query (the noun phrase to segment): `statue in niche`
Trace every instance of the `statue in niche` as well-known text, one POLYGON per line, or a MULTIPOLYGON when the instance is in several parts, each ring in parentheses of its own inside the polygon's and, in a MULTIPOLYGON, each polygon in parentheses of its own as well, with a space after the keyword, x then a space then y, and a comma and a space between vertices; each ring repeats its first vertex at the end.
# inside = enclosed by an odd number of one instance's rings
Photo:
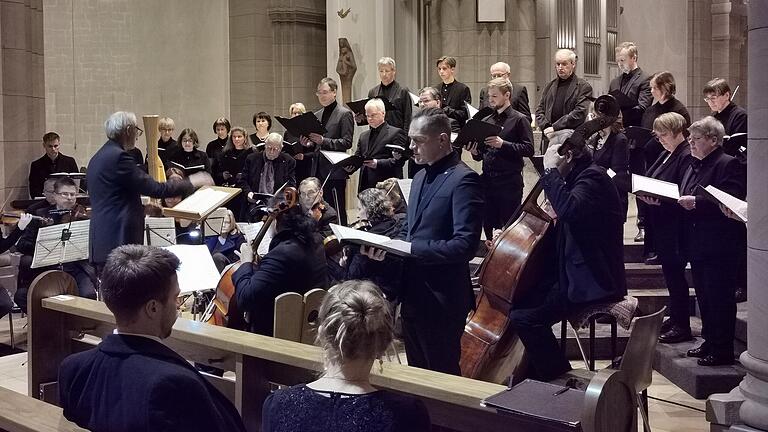
POLYGON ((342 102, 346 104, 351 101, 351 93, 352 81, 357 69, 353 52, 347 38, 339 38, 339 57, 336 70, 340 77, 342 93, 342 102))

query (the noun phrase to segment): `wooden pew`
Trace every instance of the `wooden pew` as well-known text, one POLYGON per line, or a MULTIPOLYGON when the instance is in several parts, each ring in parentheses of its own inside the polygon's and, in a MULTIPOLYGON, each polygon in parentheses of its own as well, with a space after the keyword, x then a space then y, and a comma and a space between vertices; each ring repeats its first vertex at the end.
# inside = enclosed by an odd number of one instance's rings
POLYGON ((0 387, 0 430, 13 432, 86 431, 64 418, 61 408, 56 406, 13 391, 0 387))
MULTIPOLYGON (((188 360, 235 372, 236 380, 221 380, 217 384, 239 409, 248 430, 259 430, 261 407, 271 388, 271 383, 293 385, 314 380, 322 369, 321 350, 317 347, 214 326, 185 319, 179 319, 166 343, 188 360)), ((39 395, 41 385, 56 382, 59 364, 68 355, 94 346, 82 338, 83 333, 100 338, 111 333, 115 327, 113 316, 103 303, 71 296, 74 280, 61 272, 45 272, 34 281, 30 290, 29 315, 29 395, 39 395)), ((479 404, 484 398, 504 390, 504 386, 386 362, 381 370, 374 364, 370 382, 378 388, 414 395, 424 401, 428 408, 433 424, 457 431, 534 431, 577 430, 542 425, 530 419, 500 414, 479 404)), ((602 412, 616 414, 616 407, 607 407, 606 398, 594 397, 584 418, 596 425, 604 421, 602 412)), ((600 396, 600 388, 591 392, 600 396)))

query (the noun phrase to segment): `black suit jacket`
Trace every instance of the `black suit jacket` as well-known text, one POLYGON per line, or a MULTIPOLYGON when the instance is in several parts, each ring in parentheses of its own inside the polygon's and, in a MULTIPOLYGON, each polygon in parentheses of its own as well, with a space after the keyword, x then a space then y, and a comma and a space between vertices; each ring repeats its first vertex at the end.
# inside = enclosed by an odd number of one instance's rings
POLYGON ((443 93, 442 88, 444 84, 442 82, 435 86, 440 94, 441 100, 441 106, 449 118, 456 120, 459 127, 462 127, 468 119, 468 111, 464 102, 471 103, 471 91, 464 83, 454 80, 447 94, 443 93))
POLYGON ((362 157, 364 160, 377 159, 377 166, 374 170, 363 165, 360 169, 358 192, 368 188, 375 187, 376 183, 388 178, 402 178, 402 168, 405 162, 405 158, 395 159, 392 155, 392 149, 385 146, 391 144, 405 148, 408 146, 407 137, 404 131, 385 122, 379 126, 380 129, 374 142, 370 142, 371 129, 367 130, 361 134, 355 154, 362 157))
POLYGON ((91 159, 88 166, 87 175, 92 212, 90 220, 90 259, 92 263, 103 264, 111 251, 118 246, 126 244, 142 244, 144 228, 144 211, 141 201, 141 195, 160 198, 183 195, 192 191, 192 186, 187 180, 162 183, 156 182, 136 165, 132 156, 121 147, 119 143, 109 139, 91 159))
MULTIPOLYGON (((532 120, 532 117, 529 105, 529 99, 527 89, 527 87, 513 83, 512 93, 510 101, 512 108, 525 116, 530 124, 532 120)), ((479 98, 480 98, 478 109, 482 109, 489 106, 487 92, 487 87, 483 87, 480 92, 479 98)))
POLYGON ((386 97, 396 109, 387 111, 385 118, 387 123, 395 127, 403 130, 407 133, 410 124, 414 104, 410 96, 410 92, 408 88, 400 85, 397 81, 393 81, 390 86, 382 88, 381 83, 369 90, 367 98, 372 98, 380 96, 386 97))
POLYGON ((108 336, 95 348, 69 356, 61 364, 58 377, 60 402, 65 417, 82 427, 95 432, 106 431, 114 432, 131 431, 245 431, 241 418, 233 404, 204 378, 192 365, 164 344, 145 337, 113 334, 108 336))
MULTIPOLYGON (((332 165, 320 152, 320 150, 345 151, 351 148, 353 139, 354 129, 354 116, 352 111, 338 103, 337 103, 325 127, 327 131, 320 146, 314 145, 310 146, 311 152, 305 152, 305 158, 312 157, 312 175, 319 178, 322 183, 331 170, 332 165)), ((331 179, 346 179, 349 177, 343 169, 336 169, 331 176, 331 179)), ((323 107, 314 113, 318 119, 322 121, 323 107)))
POLYGON ((588 140, 594 147, 593 158, 595 164, 606 169, 612 169, 615 173, 613 180, 619 193, 620 200, 622 204, 624 217, 625 221, 628 208, 628 193, 631 189, 631 178, 629 170, 629 145, 627 137, 623 132, 611 133, 603 145, 600 149, 596 149, 599 136, 597 133, 588 140))
POLYGON ((616 188, 604 169, 592 163, 589 156, 577 160, 572 170, 564 179, 556 169, 551 170, 541 178, 544 191, 558 217, 555 227, 557 235, 556 245, 561 290, 567 287, 568 298, 571 303, 586 303, 618 300, 627 294, 623 258, 623 213, 616 188))
MULTIPOLYGON (((729 136, 738 133, 747 133, 748 129, 748 118, 746 110, 731 102, 723 111, 711 114, 724 125, 725 134, 729 136)), ((740 150, 741 147, 746 148, 748 143, 747 136, 745 135, 726 140, 723 144, 724 151, 729 155, 734 156, 738 155, 743 156, 740 150)))
POLYGON ((646 75, 639 67, 630 72, 630 77, 625 85, 621 87, 622 74, 614 78, 609 85, 609 92, 619 90, 636 104, 630 107, 622 107, 623 124, 626 126, 640 126, 644 111, 653 104, 653 99, 650 89, 650 76, 646 75))
POLYGON ((568 87, 563 111, 564 116, 554 122, 551 118, 552 111, 558 84, 558 77, 553 80, 544 87, 540 101, 535 113, 537 126, 542 130, 552 126, 554 130, 573 129, 584 123, 591 102, 592 88, 588 82, 574 75, 572 80, 568 87))
MULTIPOLYGON (((661 200, 659 206, 648 206, 649 223, 652 227, 652 239, 654 249, 662 260, 667 259, 681 259, 681 237, 684 230, 684 209, 676 202, 661 200)), ((680 185, 683 175, 690 165, 692 161, 689 144, 684 141, 678 145, 672 153, 665 150, 647 171, 646 176, 680 185)))
MULTIPOLYGON (((250 192, 259 192, 259 184, 266 159, 264 152, 254 152, 247 157, 243 166, 242 173, 239 184, 242 189, 244 197, 250 192)), ((274 166, 274 188, 276 190, 286 183, 292 187, 296 187, 295 168, 296 162, 292 157, 282 151, 273 162, 274 166)))
POLYGON ((711 185, 731 195, 743 200, 746 195, 746 167, 735 158, 724 153, 722 148, 718 147, 701 161, 693 159, 683 175, 680 185, 680 195, 695 195, 696 199, 695 209, 683 212, 684 218, 683 245, 688 260, 715 259, 722 257, 732 257, 745 247, 744 237, 745 224, 726 217, 717 205, 699 192, 697 186, 705 187, 711 185))
POLYGON ((432 315, 437 314, 454 318, 464 317, 474 305, 474 296, 470 282, 469 263, 477 248, 480 237, 484 201, 479 175, 462 162, 454 151, 430 168, 420 170, 413 179, 407 210, 407 218, 398 237, 411 243, 411 251, 414 257, 405 261, 402 297, 403 317, 422 318, 427 314, 432 315), (427 171, 432 168, 438 168, 431 193, 426 195, 421 194, 427 171))
POLYGON ((74 158, 60 153, 53 162, 46 154, 31 163, 29 175, 29 190, 31 198, 43 196, 43 192, 45 180, 53 173, 60 172, 77 173, 79 169, 74 158))

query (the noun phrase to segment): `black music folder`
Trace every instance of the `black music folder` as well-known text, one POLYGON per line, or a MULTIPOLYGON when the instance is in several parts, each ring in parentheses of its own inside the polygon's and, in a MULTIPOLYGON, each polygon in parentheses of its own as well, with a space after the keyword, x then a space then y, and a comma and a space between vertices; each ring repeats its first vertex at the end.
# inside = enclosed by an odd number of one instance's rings
POLYGON ((490 107, 485 107, 483 108, 478 110, 472 117, 474 119, 481 120, 493 114, 494 113, 494 109, 490 107))
POLYGON ((339 169, 344 171, 349 175, 353 174, 356 171, 362 166, 365 159, 360 156, 348 154, 344 152, 321 150, 321 154, 333 165, 333 170, 339 169))
POLYGON ((625 134, 630 141, 634 141, 639 147, 643 147, 649 141, 655 138, 652 130, 645 128, 637 126, 628 126, 625 130, 625 134))
POLYGON ((534 380, 526 379, 510 389, 500 392, 481 401, 485 406, 497 409, 499 413, 527 418, 540 423, 556 424, 579 430, 585 395, 584 391, 534 380))
POLYGON ((292 118, 286 118, 278 116, 275 116, 276 120, 289 132, 295 136, 303 136, 307 137, 312 133, 323 135, 328 132, 325 128, 312 112, 308 112, 292 118))
POLYGON ((384 147, 389 149, 394 153, 400 153, 403 159, 408 159, 412 156, 412 152, 408 144, 404 146, 393 144, 386 144, 384 147))
MULTIPOLYGON (((357 116, 362 116, 362 120, 357 122, 357 126, 364 126, 368 124, 365 115, 365 106, 367 102, 375 98, 367 98, 358 100, 354 101, 351 101, 346 104, 349 109, 353 111, 354 115, 359 119, 357 116)), ((386 112, 398 110, 387 98, 382 96, 376 97, 377 98, 382 100, 384 104, 386 112)))
POLYGON ((470 119, 460 131, 453 142, 453 146, 458 148, 463 147, 469 143, 474 142, 478 142, 478 151, 484 151, 486 146, 484 141, 487 137, 498 136, 502 130, 502 127, 476 119, 470 119))
POLYGON ((624 109, 633 107, 637 105, 637 101, 631 99, 619 90, 618 89, 609 92, 609 95, 613 96, 616 100, 620 108, 624 109))
POLYGON ((747 216, 747 202, 731 195, 711 185, 704 187, 698 185, 696 192, 701 194, 716 204, 722 204, 734 213, 742 222, 746 223, 748 219, 747 216))

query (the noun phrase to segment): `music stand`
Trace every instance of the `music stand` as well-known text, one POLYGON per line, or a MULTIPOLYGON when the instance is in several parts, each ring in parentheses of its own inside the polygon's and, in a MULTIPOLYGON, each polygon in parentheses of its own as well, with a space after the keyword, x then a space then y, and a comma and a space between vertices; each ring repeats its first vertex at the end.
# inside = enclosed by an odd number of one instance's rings
POLYGON ((208 235, 221 235, 223 230, 224 222, 227 216, 227 209, 220 207, 212 212, 203 222, 202 228, 203 234, 208 235))
POLYGON ((63 263, 85 260, 89 259, 89 220, 83 220, 40 228, 38 231, 31 269, 56 265, 60 267, 63 263))
POLYGON ((145 226, 144 245, 165 246, 176 245, 176 237, 175 222, 174 218, 154 217, 147 216, 145 219, 145 226))

